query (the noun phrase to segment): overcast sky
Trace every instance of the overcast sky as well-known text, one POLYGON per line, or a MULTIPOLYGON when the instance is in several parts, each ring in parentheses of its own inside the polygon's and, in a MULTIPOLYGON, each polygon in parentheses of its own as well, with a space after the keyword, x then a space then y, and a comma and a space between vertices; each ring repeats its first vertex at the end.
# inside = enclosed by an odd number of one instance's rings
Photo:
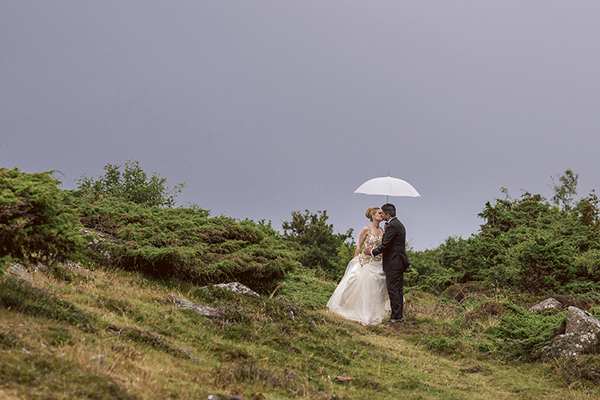
POLYGON ((71 190, 82 173, 93 178, 103 173, 103 166, 137 160, 147 173, 157 172, 168 179, 168 186, 188 182, 178 202, 197 204, 217 215, 270 220, 278 230, 294 210, 326 211, 335 231, 359 230, 369 222, 363 215, 367 208, 384 204, 387 198, 353 193, 367 179, 389 175, 409 181, 421 194, 420 198, 390 197, 407 229, 407 240, 417 250, 436 247, 449 236, 470 237, 483 221, 477 217, 487 202, 502 197, 502 186, 516 199, 525 190, 551 198, 552 177, 572 168, 579 175, 580 196, 600 188, 598 152, 600 145, 600 2, 539 0, 455 1, 248 0, 132 1, 4 1, 0 5, 0 166, 29 172, 61 170, 64 187, 71 190))

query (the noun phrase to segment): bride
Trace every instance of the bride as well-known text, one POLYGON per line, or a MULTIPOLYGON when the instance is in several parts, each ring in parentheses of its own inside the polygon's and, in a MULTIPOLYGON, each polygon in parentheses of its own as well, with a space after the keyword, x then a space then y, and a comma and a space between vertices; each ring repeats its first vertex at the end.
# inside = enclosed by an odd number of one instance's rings
POLYGON ((373 222, 361 230, 354 258, 349 262, 344 275, 338 286, 326 305, 331 311, 341 315, 348 319, 360 322, 364 325, 378 325, 390 310, 390 306, 386 283, 385 273, 383 272, 381 255, 374 258, 361 252, 362 245, 375 249, 382 242, 383 230, 379 225, 383 219, 383 212, 378 206, 366 210, 366 216, 373 222))

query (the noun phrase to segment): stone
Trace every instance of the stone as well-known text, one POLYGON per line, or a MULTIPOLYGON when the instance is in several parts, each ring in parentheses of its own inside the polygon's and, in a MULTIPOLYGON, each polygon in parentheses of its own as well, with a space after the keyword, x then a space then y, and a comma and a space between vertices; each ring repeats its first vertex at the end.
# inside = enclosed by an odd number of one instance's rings
POLYGON ((561 303, 557 300, 553 298, 549 298, 540 302, 533 306, 528 309, 528 312, 532 312, 545 310, 551 308, 559 309, 559 310, 563 308, 563 304, 561 303))
POLYGON ((98 354, 93 356, 90 358, 90 361, 94 361, 100 363, 102 363, 106 361, 107 359, 106 355, 102 354, 98 354))
MULTIPOLYGON (((246 286, 238 282, 232 282, 230 283, 213 285, 212 288, 217 287, 232 291, 236 293, 245 293, 258 296, 260 295, 246 286)), ((200 288, 198 289, 211 289, 211 286, 205 286, 200 288)))
POLYGON ((582 335, 592 333, 600 333, 600 321, 591 314, 576 307, 570 306, 568 309, 566 329, 565 334, 572 333, 582 335))
POLYGON ((204 305, 200 305, 192 302, 183 298, 172 295, 168 295, 166 299, 168 303, 172 304, 178 307, 192 310, 201 316, 213 317, 217 315, 214 309, 210 307, 204 305))
POLYGON ((28 269, 24 266, 22 264, 16 263, 11 263, 7 269, 6 274, 22 279, 30 283, 32 282, 32 276, 28 269))
POLYGON ((93 276, 93 272, 87 269, 80 266, 74 262, 70 261, 60 264, 62 265, 68 269, 72 270, 78 274, 83 275, 87 277, 91 277, 93 276))
POLYGON ((596 333, 590 333, 592 332, 584 334, 568 333, 556 336, 553 341, 551 353, 553 358, 560 359, 560 358, 567 359, 577 359, 582 355, 595 353, 598 348, 598 337, 596 333))
POLYGON ((591 314, 576 307, 570 306, 568 310, 565 334, 559 335, 555 337, 551 346, 544 347, 541 352, 542 359, 549 360, 562 358, 565 359, 576 359, 583 355, 590 354, 596 354, 600 349, 600 321, 591 314))

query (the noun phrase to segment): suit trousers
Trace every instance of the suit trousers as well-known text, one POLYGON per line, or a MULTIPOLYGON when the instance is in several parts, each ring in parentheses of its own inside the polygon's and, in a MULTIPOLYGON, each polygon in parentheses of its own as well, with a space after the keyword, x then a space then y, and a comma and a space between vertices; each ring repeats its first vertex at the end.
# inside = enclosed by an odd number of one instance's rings
POLYGON ((391 314, 390 319, 394 319, 398 320, 403 319, 403 303, 404 299, 403 292, 403 271, 394 270, 386 272, 386 284, 390 301, 391 310, 391 314))

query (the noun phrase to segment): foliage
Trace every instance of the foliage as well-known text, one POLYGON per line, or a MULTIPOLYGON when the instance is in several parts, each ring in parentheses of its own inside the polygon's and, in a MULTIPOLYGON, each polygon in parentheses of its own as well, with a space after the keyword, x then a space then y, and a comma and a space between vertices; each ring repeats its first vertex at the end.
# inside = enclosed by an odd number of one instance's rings
POLYGON ((558 176, 559 183, 558 184, 554 181, 554 177, 552 177, 553 184, 552 188, 555 194, 552 198, 553 203, 558 206, 562 206, 563 211, 570 212, 573 208, 573 204, 575 197, 577 194, 577 188, 578 174, 575 174, 572 170, 568 169, 564 173, 563 175, 558 176))
POLYGON ((209 211, 193 207, 164 208, 156 206, 149 207, 112 198, 99 199, 97 203, 92 204, 75 196, 71 196, 72 206, 77 209, 84 226, 111 235, 114 239, 96 244, 97 249, 108 252, 109 258, 102 258, 98 252, 93 253, 98 260, 120 268, 141 271, 165 279, 177 279, 198 284, 219 283, 238 281, 262 293, 273 291, 286 272, 297 266, 296 254, 271 226, 249 220, 238 221, 228 217, 210 217, 209 211))
POLYGON ((540 353, 542 347, 551 343, 552 339, 557 335, 565 332, 566 320, 566 311, 556 313, 553 309, 540 312, 528 312, 525 308, 508 303, 502 305, 510 311, 504 315, 500 316, 500 320, 497 326, 489 328, 487 333, 496 339, 498 345, 496 349, 496 355, 502 358, 507 358, 520 359, 526 361, 532 361, 539 357, 540 353))
POLYGON ((0 167, 0 265, 12 258, 21 259, 29 259, 34 261, 46 258, 64 259, 70 256, 83 247, 85 243, 78 230, 80 225, 77 219, 63 204, 63 194, 59 187, 60 182, 52 177, 52 171, 39 173, 25 173, 16 168, 11 170, 0 167))
MULTIPOLYGON (((345 241, 352 238, 353 229, 349 229, 345 234, 337 233, 333 234, 333 225, 327 223, 328 217, 326 211, 319 211, 316 213, 311 213, 306 209, 304 215, 299 211, 292 211, 292 221, 284 221, 282 225, 284 232, 284 238, 299 245, 302 250, 300 261, 304 266, 315 269, 322 273, 326 278, 337 280, 343 275, 346 265, 342 265, 338 256, 338 251, 345 241)), ((352 243, 351 247, 356 245, 352 243)))
POLYGON ((343 275, 349 263, 354 257, 355 252, 357 245, 353 240, 351 243, 345 242, 340 245, 337 250, 337 259, 332 262, 336 271, 338 271, 338 276, 340 279, 343 275))
POLYGON ((185 186, 185 183, 181 183, 170 189, 166 187, 167 179, 154 172, 149 179, 137 161, 128 160, 124 166, 108 164, 104 167, 105 173, 103 176, 99 176, 95 179, 89 178, 84 175, 78 180, 78 189, 75 191, 76 195, 95 201, 105 197, 112 197, 126 201, 147 206, 173 207, 175 204, 175 199, 185 186), (120 172, 122 167, 124 167, 124 171, 120 172))
POLYGON ((575 208, 570 208, 571 200, 567 200, 566 194, 573 193, 577 175, 566 174, 565 185, 570 187, 561 198, 563 209, 550 205, 541 195, 525 192, 520 199, 496 199, 494 203, 487 202, 484 209, 479 215, 484 221, 479 233, 466 239, 450 237, 435 250, 412 257, 419 275, 408 283, 415 285, 428 285, 439 292, 454 282, 489 282, 495 285, 537 293, 557 293, 566 292, 591 294, 599 288, 600 278, 600 243, 598 199, 593 192, 586 198, 580 200, 575 208))

